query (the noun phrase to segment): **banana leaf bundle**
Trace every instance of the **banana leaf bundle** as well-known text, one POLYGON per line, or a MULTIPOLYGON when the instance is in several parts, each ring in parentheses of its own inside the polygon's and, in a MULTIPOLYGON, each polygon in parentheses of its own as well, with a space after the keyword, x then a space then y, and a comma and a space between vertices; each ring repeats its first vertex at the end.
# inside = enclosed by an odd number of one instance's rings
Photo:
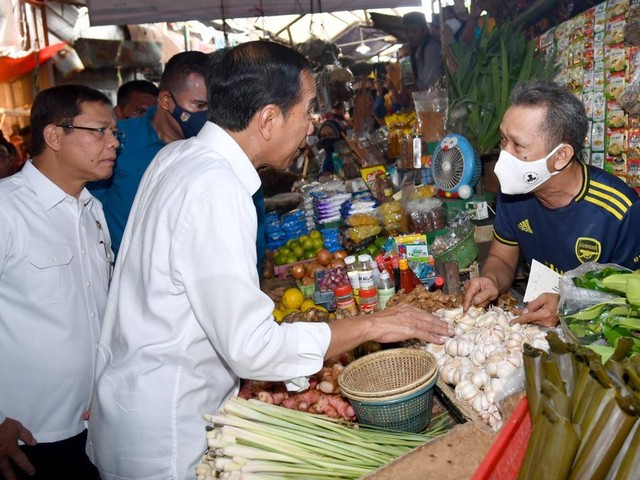
POLYGON ((532 414, 533 428, 518 479, 523 480, 538 478, 566 478, 572 480, 612 480, 637 478, 640 467, 640 355, 628 356, 635 346, 634 341, 625 337, 619 340, 613 353, 604 364, 599 355, 590 349, 574 343, 565 343, 555 334, 547 334, 551 349, 550 355, 529 346, 524 349, 525 382, 528 397, 536 399, 537 407, 532 414))

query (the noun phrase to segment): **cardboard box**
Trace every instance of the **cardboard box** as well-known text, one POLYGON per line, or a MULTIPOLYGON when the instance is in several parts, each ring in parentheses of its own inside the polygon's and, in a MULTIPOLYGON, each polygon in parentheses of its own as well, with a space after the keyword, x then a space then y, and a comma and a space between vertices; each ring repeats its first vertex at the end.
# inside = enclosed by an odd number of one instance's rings
MULTIPOLYGON (((436 478, 440 480, 467 480, 472 477, 493 444, 499 432, 493 432, 483 423, 470 421, 463 424, 457 425, 444 435, 421 446, 378 469, 362 478, 366 480, 422 480, 426 478, 436 478)), ((519 392, 506 399, 499 405, 505 419, 509 417, 525 392, 519 392)))

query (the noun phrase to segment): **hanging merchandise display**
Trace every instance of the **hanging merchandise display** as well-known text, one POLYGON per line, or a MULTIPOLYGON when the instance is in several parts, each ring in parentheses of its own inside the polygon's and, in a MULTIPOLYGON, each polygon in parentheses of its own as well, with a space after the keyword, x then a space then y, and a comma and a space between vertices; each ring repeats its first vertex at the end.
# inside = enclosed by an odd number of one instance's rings
POLYGON ((551 29, 538 38, 538 49, 550 57, 554 55, 558 72, 556 81, 567 85, 577 97, 583 101, 589 121, 589 130, 582 153, 583 160, 587 163, 601 168, 621 178, 636 189, 640 188, 640 116, 629 108, 625 109, 625 91, 629 92, 640 80, 636 78, 638 70, 638 47, 630 44, 625 37, 625 29, 629 32, 628 25, 637 23, 640 10, 640 0, 608 0, 551 29))

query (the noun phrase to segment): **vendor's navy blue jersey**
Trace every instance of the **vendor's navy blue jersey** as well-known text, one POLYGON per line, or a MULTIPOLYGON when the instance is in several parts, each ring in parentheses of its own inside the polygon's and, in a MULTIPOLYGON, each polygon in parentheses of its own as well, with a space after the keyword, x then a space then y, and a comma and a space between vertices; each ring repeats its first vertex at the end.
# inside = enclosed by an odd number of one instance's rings
POLYGON ((530 265, 533 258, 561 274, 586 262, 614 263, 633 269, 640 268, 640 203, 637 192, 618 178, 596 167, 588 166, 580 162, 583 172, 583 184, 578 194, 567 206, 555 209, 546 208, 533 194, 519 195, 509 195, 499 194, 494 229, 494 237, 503 244, 518 247, 526 262, 530 265))

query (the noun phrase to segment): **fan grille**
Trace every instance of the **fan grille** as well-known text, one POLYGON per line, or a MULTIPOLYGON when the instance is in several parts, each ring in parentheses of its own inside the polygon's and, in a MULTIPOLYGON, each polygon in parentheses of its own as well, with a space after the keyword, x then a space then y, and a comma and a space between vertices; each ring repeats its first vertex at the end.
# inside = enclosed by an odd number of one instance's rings
POLYGON ((445 151, 441 149, 433 160, 433 172, 436 183, 442 190, 453 190, 459 183, 462 179, 464 172, 464 157, 459 148, 456 146, 445 151))

